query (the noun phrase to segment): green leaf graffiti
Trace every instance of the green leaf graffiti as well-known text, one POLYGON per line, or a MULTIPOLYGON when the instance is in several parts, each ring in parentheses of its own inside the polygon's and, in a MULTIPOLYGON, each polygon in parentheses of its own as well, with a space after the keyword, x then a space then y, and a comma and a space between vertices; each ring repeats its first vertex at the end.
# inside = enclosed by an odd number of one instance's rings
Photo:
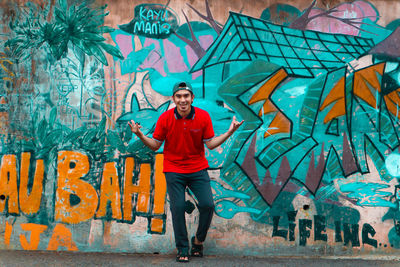
POLYGON ((117 128, 113 130, 107 129, 107 121, 105 116, 95 127, 89 128, 85 126, 73 130, 58 122, 56 118, 57 115, 56 108, 53 107, 48 118, 44 117, 37 122, 38 118, 37 113, 33 115, 33 123, 35 130, 32 138, 28 140, 24 139, 17 141, 15 137, 9 136, 6 146, 9 151, 5 152, 17 154, 23 151, 27 151, 34 152, 36 158, 42 158, 48 160, 48 162, 55 162, 57 151, 70 149, 84 151, 91 156, 91 158, 97 161, 104 160, 113 160, 116 156, 127 155, 133 155, 141 161, 148 161, 154 159, 155 153, 144 146, 141 142, 137 141, 130 143, 132 136, 129 126, 117 128))
POLYGON ((69 7, 67 1, 58 1, 58 5, 55 9, 53 18, 51 22, 46 21, 46 14, 37 12, 37 8, 34 4, 29 5, 29 12, 20 11, 20 16, 10 23, 10 27, 14 33, 14 37, 8 40, 5 45, 11 49, 15 58, 20 60, 30 58, 33 50, 44 49, 56 60, 59 60, 67 55, 69 48, 78 49, 90 56, 95 56, 103 65, 109 65, 104 52, 123 60, 123 55, 117 48, 105 43, 106 39, 101 34, 113 32, 114 28, 103 26, 104 18, 109 13, 105 11, 107 5, 95 8, 91 8, 84 2, 78 6, 74 4, 69 7))

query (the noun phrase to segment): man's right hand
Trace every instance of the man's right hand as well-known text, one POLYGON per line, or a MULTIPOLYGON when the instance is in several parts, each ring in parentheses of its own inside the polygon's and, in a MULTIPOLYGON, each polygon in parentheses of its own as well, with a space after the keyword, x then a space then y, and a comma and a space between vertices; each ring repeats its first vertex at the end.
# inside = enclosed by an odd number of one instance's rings
POLYGON ((142 126, 139 124, 141 123, 135 123, 134 120, 130 120, 132 121, 128 122, 128 124, 130 127, 132 132, 137 135, 137 136, 141 134, 140 128, 141 130, 142 126))
POLYGON ((162 144, 162 142, 157 141, 143 134, 140 129, 143 127, 139 124, 141 123, 136 123, 132 120, 127 124, 130 126, 131 130, 145 145, 151 149, 151 150, 156 151, 159 149, 162 144))

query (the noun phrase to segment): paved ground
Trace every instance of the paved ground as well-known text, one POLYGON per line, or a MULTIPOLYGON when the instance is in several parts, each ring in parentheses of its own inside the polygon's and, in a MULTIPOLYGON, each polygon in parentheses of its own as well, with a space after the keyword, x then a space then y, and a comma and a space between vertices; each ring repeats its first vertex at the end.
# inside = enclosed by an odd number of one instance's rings
POLYGON ((213 267, 256 266, 260 266, 309 267, 313 267, 338 266, 342 267, 389 266, 400 266, 400 257, 384 256, 380 257, 375 255, 368 260, 362 259, 349 258, 325 257, 321 258, 315 257, 266 257, 262 258, 250 257, 207 256, 201 259, 197 258, 193 258, 190 263, 176 263, 173 255, 134 254, 118 253, 84 253, 80 252, 76 253, 66 252, 10 251, 0 251, 0 267, 13 267, 17 266, 26 267, 34 266, 43 267, 58 266, 62 267, 71 266, 76 267, 83 266, 87 267, 94 266, 116 266, 120 267, 129 266, 188 266, 209 266, 213 267))

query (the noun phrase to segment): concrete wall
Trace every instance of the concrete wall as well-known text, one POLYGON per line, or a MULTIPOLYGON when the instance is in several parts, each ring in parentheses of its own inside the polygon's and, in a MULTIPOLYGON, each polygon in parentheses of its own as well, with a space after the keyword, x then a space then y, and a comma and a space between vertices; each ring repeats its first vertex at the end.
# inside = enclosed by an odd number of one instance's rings
MULTIPOLYGON (((215 151, 207 151, 215 203, 215 216, 206 243, 206 253, 246 255, 332 255, 397 254, 400 247, 399 201, 400 153, 399 145, 400 67, 398 1, 319 1, 315 5, 310 1, 203 1, 97 1, 49 0, 21 1, 1 2, 0 95, 0 213, 0 245, 1 249, 30 250, 56 250, 169 253, 175 249, 162 164, 162 149, 154 154, 131 134, 127 124, 130 119, 141 122, 145 133, 151 136, 158 116, 173 105, 170 99, 172 85, 178 80, 188 80, 193 84, 196 97, 194 105, 207 110, 212 117, 216 134, 226 132, 233 116, 245 121, 239 131, 215 151)), ((193 235, 198 218, 196 210, 187 216, 189 233, 193 235)), ((188 200, 195 201, 188 193, 188 200)))

